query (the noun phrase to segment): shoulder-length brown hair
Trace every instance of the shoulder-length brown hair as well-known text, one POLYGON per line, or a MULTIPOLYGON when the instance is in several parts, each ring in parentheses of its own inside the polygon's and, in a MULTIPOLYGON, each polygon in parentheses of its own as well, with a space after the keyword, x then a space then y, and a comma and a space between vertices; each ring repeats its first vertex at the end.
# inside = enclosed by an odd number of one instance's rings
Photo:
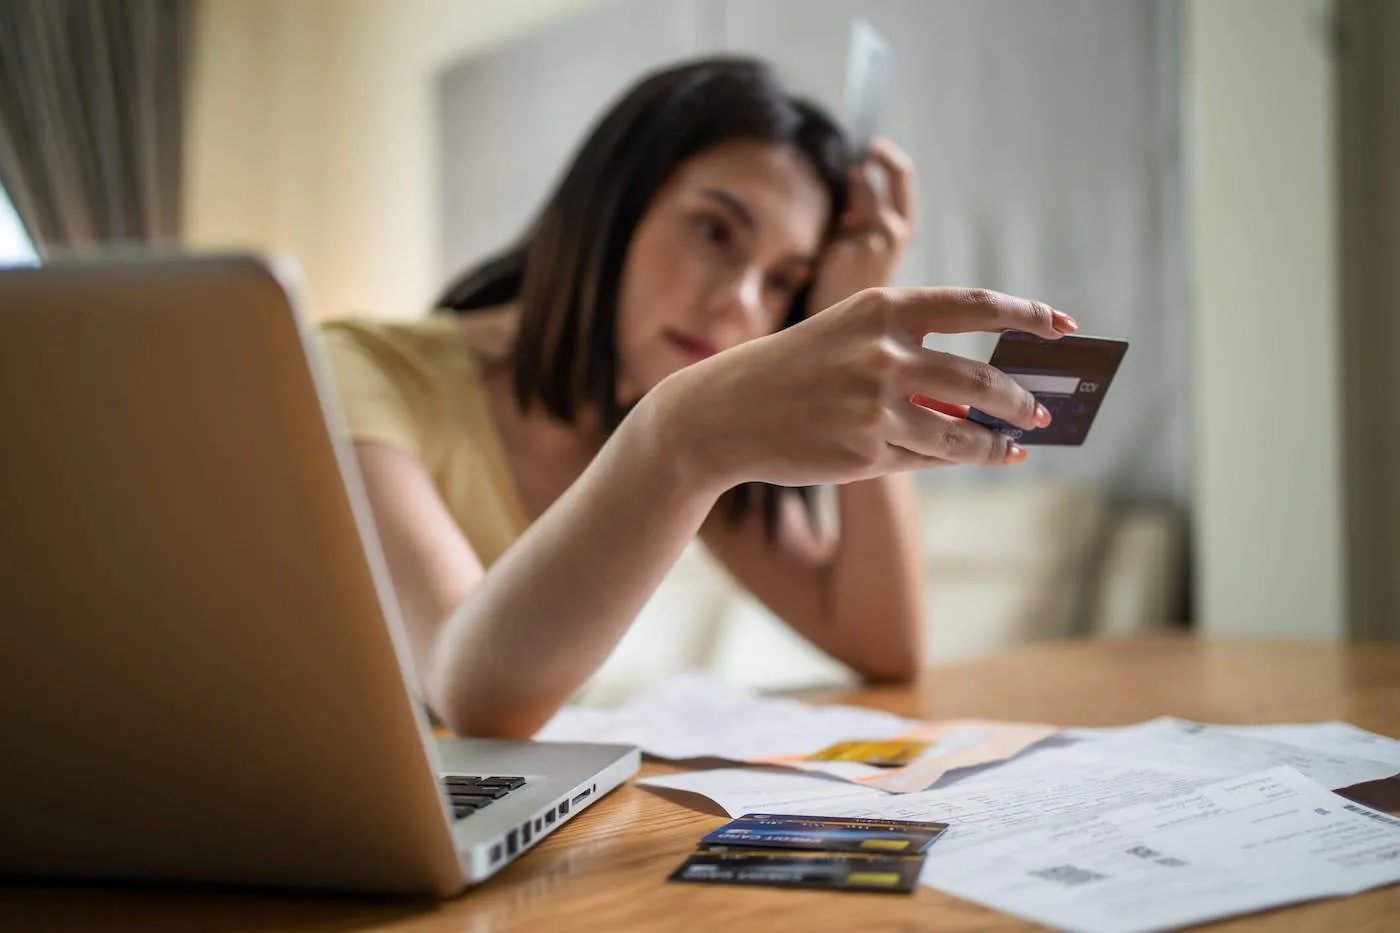
MULTIPOLYGON (((817 105, 787 93, 766 63, 748 58, 716 57, 686 63, 647 76, 619 99, 592 129, 540 213, 517 243, 472 269, 447 288, 437 303, 445 310, 465 315, 516 300, 520 309, 519 331, 512 358, 514 390, 523 411, 540 403, 553 417, 572 422, 582 406, 596 411, 606 431, 614 429, 626 414, 626 401, 617 397, 616 307, 624 261, 636 228, 657 192, 685 160, 730 140, 754 140, 791 146, 808 160, 828 193, 831 206, 828 234, 843 211, 847 198, 846 175, 852 161, 847 142, 835 123, 817 105)), ((771 534, 776 527, 780 489, 762 484, 748 484, 731 491, 728 502, 736 519, 755 506, 761 509, 771 534)), ((808 297, 805 290, 795 298, 782 327, 802 321, 808 297)), ((809 489, 798 490, 810 505, 809 489)))

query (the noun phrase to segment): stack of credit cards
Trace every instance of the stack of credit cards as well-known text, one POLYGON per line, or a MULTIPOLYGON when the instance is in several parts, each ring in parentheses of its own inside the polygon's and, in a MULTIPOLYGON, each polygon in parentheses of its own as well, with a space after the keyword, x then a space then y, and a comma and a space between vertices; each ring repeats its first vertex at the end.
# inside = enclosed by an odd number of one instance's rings
POLYGON ((911 893, 917 884, 927 849, 948 829, 945 823, 754 813, 739 818, 702 838, 699 848, 668 878, 673 882, 748 885, 889 893, 911 893))

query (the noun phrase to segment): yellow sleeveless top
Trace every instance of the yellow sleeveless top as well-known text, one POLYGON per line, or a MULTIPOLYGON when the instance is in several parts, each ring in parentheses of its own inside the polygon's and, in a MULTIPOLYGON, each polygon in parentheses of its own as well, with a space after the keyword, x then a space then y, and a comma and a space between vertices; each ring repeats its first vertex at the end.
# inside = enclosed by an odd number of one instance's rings
POLYGON ((486 368, 506 357, 514 331, 510 308, 466 317, 439 313, 414 322, 331 321, 321 327, 348 434, 355 441, 382 443, 416 457, 425 466, 450 513, 484 565, 488 569, 530 524, 508 469, 500 436, 493 421, 483 380, 486 368))

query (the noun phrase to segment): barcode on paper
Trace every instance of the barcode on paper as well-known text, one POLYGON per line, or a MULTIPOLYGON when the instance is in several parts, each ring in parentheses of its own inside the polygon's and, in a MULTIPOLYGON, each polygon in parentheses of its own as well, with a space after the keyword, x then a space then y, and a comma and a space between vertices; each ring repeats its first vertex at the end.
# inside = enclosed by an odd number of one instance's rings
POLYGON ((1344 808, 1348 810, 1376 821, 1393 826, 1400 826, 1400 819, 1352 804, 1343 804, 1344 808))
POLYGON ((1077 886, 1101 880, 1106 880, 1106 876, 1100 873, 1070 865, 1061 865, 1030 872, 1029 874, 1040 879, 1069 887, 1077 886))

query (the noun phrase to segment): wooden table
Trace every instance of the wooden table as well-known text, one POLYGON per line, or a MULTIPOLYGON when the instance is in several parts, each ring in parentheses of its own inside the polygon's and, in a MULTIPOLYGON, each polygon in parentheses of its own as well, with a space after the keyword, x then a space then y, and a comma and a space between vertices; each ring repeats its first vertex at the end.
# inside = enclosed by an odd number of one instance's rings
MULTIPOLYGON (((462 933, 516 929, 551 931, 588 930, 943 930, 994 931, 1031 929, 1029 924, 924 888, 909 897, 665 884, 665 878, 703 834, 724 820, 682 808, 629 785, 610 795, 481 888, 443 905, 190 891, 0 885, 0 930, 259 930, 318 931, 373 930, 379 933, 462 933)), ((921 718, 977 717, 1047 721, 1067 725, 1125 724, 1167 714, 1202 721, 1245 724, 1338 718, 1390 736, 1400 736, 1400 646, 1315 646, 1275 643, 1202 643, 1181 637, 1131 642, 1076 642, 1026 649, 974 663, 931 670, 917 687, 871 689, 839 699, 921 718)), ((1400 886, 1346 899, 1315 903, 1214 925, 1211 930, 1400 931, 1400 886)), ((645 774, 670 770, 648 764, 645 774)))

